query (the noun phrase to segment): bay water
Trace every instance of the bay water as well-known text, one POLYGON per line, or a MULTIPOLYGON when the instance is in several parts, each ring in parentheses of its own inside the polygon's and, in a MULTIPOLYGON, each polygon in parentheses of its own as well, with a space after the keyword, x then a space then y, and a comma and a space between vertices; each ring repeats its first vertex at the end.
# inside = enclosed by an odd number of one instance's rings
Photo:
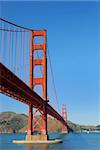
POLYGON ((100 133, 76 133, 62 134, 54 133, 49 135, 49 136, 51 139, 55 138, 62 139, 63 142, 58 144, 14 144, 13 145, 12 140, 24 140, 25 138, 25 134, 20 133, 17 133, 13 134, 0 134, 0 150, 100 150, 100 133))

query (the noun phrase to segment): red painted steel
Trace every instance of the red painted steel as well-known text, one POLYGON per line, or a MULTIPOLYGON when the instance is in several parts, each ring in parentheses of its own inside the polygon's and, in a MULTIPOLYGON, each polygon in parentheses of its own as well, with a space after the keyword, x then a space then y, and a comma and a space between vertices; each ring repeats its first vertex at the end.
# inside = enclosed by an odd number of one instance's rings
MULTIPOLYGON (((42 97, 45 102, 46 102, 44 106, 43 107, 43 114, 41 114, 41 119, 43 120, 44 124, 41 129, 41 126, 38 120, 37 119, 37 124, 40 125, 40 130, 43 132, 41 133, 47 135, 47 107, 46 109, 47 105, 47 65, 46 50, 46 30, 38 30, 36 31, 31 31, 31 38, 30 53, 30 82, 31 82, 30 86, 33 91, 35 89, 33 88, 37 85, 41 85, 42 87, 42 93, 43 93, 42 97), (33 74, 35 66, 37 66, 40 65, 43 67, 42 77, 40 79, 39 77, 37 78, 34 77, 34 72, 33 74), (35 51, 37 51, 38 50, 42 50, 43 52, 43 58, 41 59, 37 58, 39 59, 35 59, 34 56, 35 51), (44 40, 44 43, 42 44, 35 44, 34 39, 34 38, 38 36, 42 36, 44 40)), ((28 130, 30 130, 31 129, 32 131, 31 125, 32 123, 32 119, 31 121, 30 119, 31 123, 29 123, 28 130)), ((35 128, 36 124, 33 126, 33 130, 35 128)), ((32 132, 33 131, 29 132, 32 133, 32 132)), ((34 118, 35 120, 35 115, 34 118)))
MULTIPOLYGON (((30 83, 28 87, 22 80, 6 67, 1 63, 0 64, 0 92, 19 101, 28 105, 28 130, 27 135, 31 136, 37 124, 40 126, 40 130, 41 130, 44 137, 47 137, 47 114, 51 115, 62 123, 64 127, 63 129, 65 130, 65 125, 66 127, 66 129, 70 127, 67 124, 67 120, 60 115, 56 110, 47 103, 47 65, 46 46, 46 42, 47 44, 46 37, 46 30, 39 30, 35 31, 31 29, 25 28, 12 23, 1 18, 0 19, 3 23, 2 26, 2 32, 1 36, 2 42, 2 52, 4 49, 4 43, 5 45, 4 36, 4 31, 10 32, 14 32, 13 36, 12 37, 14 38, 13 43, 14 46, 16 51, 16 43, 18 44, 16 40, 17 32, 21 31, 19 29, 19 28, 22 29, 21 32, 26 32, 26 31, 31 33, 30 36, 30 83), (34 70, 35 66, 39 66, 38 65, 42 66, 43 70, 42 71, 42 77, 35 78, 34 75, 34 70), (42 87, 43 94, 41 98, 35 91, 34 93, 34 87, 37 85, 41 85, 42 87), (38 59, 34 58, 34 52, 38 50, 42 50, 43 52, 43 57, 42 59, 38 59), (41 45, 41 43, 36 44, 34 41, 35 37, 39 37, 37 36, 42 36, 44 40, 44 41, 41 45), (36 120, 35 115, 37 112, 40 112, 41 119, 40 117, 38 120, 36 120), (8 29, 4 29, 4 23, 6 22, 8 26, 9 24, 8 29), (37 121, 36 122, 33 127, 33 120, 37 121), (33 114, 33 106, 36 110, 33 114), (42 119, 43 124, 42 126, 40 122, 42 119), (13 25, 13 28, 10 28, 10 25, 13 25), (17 28, 18 26, 18 30, 17 28)), ((15 69, 17 60, 17 54, 15 58, 14 56, 14 60, 12 58, 11 62, 13 68, 15 69), (15 66, 13 66, 14 64, 15 61, 15 66)), ((9 40, 9 36, 8 35, 7 43, 8 43, 7 47, 9 47, 9 43, 11 39, 11 36, 9 40)), ((24 51, 24 42, 22 42, 22 48, 24 51)), ((64 117, 64 108, 62 113, 63 115, 64 117)), ((11 59, 12 57, 12 53, 8 53, 11 55, 11 59)), ((6 58, 5 61, 7 61, 6 58)))
MULTIPOLYGON (((62 115, 63 119, 67 122, 67 111, 66 104, 63 104, 62 107, 62 115)), ((64 133, 68 132, 68 128, 63 124, 62 125, 62 133, 64 133)))
MULTIPOLYGON (((35 108, 39 108, 41 105, 41 109, 42 113, 44 111, 43 106, 45 106, 45 102, 46 103, 38 94, 31 90, 29 86, 28 86, 13 73, 7 68, 2 64, 0 62, 0 92, 19 101, 26 104, 31 105, 35 108)), ((51 115, 52 116, 58 120, 63 124, 69 128, 66 121, 63 118, 55 109, 48 104, 47 105, 47 114, 51 115)))
MULTIPOLYGON (((13 45, 15 45, 15 50, 16 48, 16 35, 18 34, 15 32, 20 30, 16 30, 16 27, 22 28, 31 33, 30 36, 30 82, 29 87, 20 79, 12 72, 6 67, 2 64, 0 62, 0 92, 17 100, 28 105, 28 130, 27 134, 29 135, 33 135, 32 134, 35 129, 36 123, 33 127, 33 119, 35 120, 40 127, 40 131, 41 130, 43 135, 47 135, 47 114, 51 115, 52 116, 63 123, 67 128, 68 126, 66 122, 47 102, 47 65, 46 46, 46 30, 39 30, 35 31, 30 29, 21 27, 15 24, 9 22, 2 19, 0 19, 1 20, 4 22, 8 23, 9 26, 10 24, 14 26, 13 30, 14 34, 13 39, 14 37, 13 45), (34 75, 34 70, 35 66, 39 66, 38 65, 42 66, 43 70, 42 71, 42 77, 35 78, 34 75), (42 92, 43 94, 41 98, 35 91, 34 93, 34 87, 37 85, 41 85, 42 87, 42 92), (43 58, 41 59, 37 58, 39 59, 34 58, 34 52, 38 50, 42 50, 43 52, 43 58), (36 44, 34 41, 35 37, 39 37, 37 36, 42 36, 44 40, 44 41, 41 45, 41 43, 36 44), (35 114, 39 111, 41 115, 40 114, 41 118, 36 121, 35 114), (41 119, 44 124, 41 127, 40 121, 41 121, 41 119), (33 114, 33 107, 37 109, 36 110, 33 114)), ((2 44, 2 52, 4 48, 4 36, 2 32, 2 36, 1 38, 3 43, 2 44)), ((14 68, 16 66, 17 58, 18 57, 14 57, 15 60, 12 59, 12 65, 14 65, 13 63, 13 60, 15 63, 15 66, 12 67, 14 68)), ((4 28, 4 26, 2 26, 2 30, 3 32, 6 31, 10 31, 10 27, 6 30, 4 28)), ((12 40, 11 39, 7 39, 7 43, 9 43, 8 41, 12 40)), ((23 44, 23 50, 24 48, 24 41, 23 44)))

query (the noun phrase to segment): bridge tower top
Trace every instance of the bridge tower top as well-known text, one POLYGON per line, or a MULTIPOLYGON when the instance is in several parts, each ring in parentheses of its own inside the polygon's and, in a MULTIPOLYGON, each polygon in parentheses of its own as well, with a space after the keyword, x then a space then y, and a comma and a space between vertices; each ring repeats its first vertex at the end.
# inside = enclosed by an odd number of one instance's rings
POLYGON ((31 34, 30 49, 30 86, 32 90, 34 90, 35 85, 41 85, 42 87, 42 93, 43 93, 42 97, 46 102, 47 98, 47 63, 46 48, 46 30, 39 30, 35 31, 32 31, 31 34), (35 66, 42 66, 43 70, 42 68, 42 77, 38 78, 40 77, 36 78, 34 76, 34 70, 35 66), (37 51, 42 50, 43 52, 43 57, 42 59, 36 58, 34 57, 35 51, 39 50, 37 51), (34 42, 35 37, 39 37, 37 36, 42 36, 44 40, 43 44, 35 44, 35 40, 34 42))

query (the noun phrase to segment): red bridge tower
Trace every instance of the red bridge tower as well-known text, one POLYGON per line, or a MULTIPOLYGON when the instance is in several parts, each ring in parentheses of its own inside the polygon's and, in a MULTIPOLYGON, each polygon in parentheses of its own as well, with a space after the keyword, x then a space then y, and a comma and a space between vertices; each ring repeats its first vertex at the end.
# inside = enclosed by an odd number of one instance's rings
MULTIPOLYGON (((47 111, 46 107, 47 103, 47 64, 46 47, 46 30, 39 30, 35 31, 33 30, 31 31, 30 48, 30 87, 33 91, 36 84, 37 85, 41 85, 42 87, 42 95, 43 93, 42 98, 43 98, 45 102, 45 106, 44 106, 43 110, 42 114, 39 110, 39 109, 38 107, 35 113, 35 115, 38 110, 41 114, 41 119, 38 120, 37 123, 40 127, 41 132, 42 130, 42 135, 40 136, 39 134, 39 138, 31 135, 34 130, 33 121, 34 117, 32 105, 29 106, 28 124, 28 126, 27 139, 32 140, 34 140, 34 137, 36 141, 36 137, 38 140, 46 140, 48 139, 47 126, 47 111), (35 78, 34 75, 34 70, 35 66, 38 66, 36 65, 41 65, 43 69, 42 73, 42 77, 35 78), (43 58, 41 59, 34 58, 34 52, 38 50, 42 50, 43 52, 43 58), (42 36, 44 40, 43 44, 35 44, 34 39, 35 37, 39 37, 37 36, 42 36), (40 121, 41 120, 43 121, 43 125, 41 128, 40 121)), ((42 107, 43 107, 43 106, 39 106, 42 107)))
MULTIPOLYGON (((62 115, 63 119, 67 122, 67 111, 66 104, 63 104, 62 107, 62 115)), ((67 127, 62 124, 62 133, 67 133, 68 131, 67 127)))

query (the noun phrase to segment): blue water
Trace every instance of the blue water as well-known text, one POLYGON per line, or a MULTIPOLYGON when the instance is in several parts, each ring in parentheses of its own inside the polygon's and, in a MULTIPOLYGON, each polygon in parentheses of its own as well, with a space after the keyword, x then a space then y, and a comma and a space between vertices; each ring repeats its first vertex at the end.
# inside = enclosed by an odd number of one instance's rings
POLYGON ((26 145, 24 144, 14 144, 13 145, 12 140, 17 139, 17 140, 20 139, 25 139, 25 134, 21 134, 15 133, 17 134, 0 134, 0 150, 100 150, 100 133, 88 133, 90 134, 84 133, 71 133, 66 135, 58 134, 50 134, 50 138, 61 138, 63 141, 63 143, 57 144, 49 144, 51 145, 44 144, 40 145, 42 144, 33 144, 35 145, 31 144, 26 145))

